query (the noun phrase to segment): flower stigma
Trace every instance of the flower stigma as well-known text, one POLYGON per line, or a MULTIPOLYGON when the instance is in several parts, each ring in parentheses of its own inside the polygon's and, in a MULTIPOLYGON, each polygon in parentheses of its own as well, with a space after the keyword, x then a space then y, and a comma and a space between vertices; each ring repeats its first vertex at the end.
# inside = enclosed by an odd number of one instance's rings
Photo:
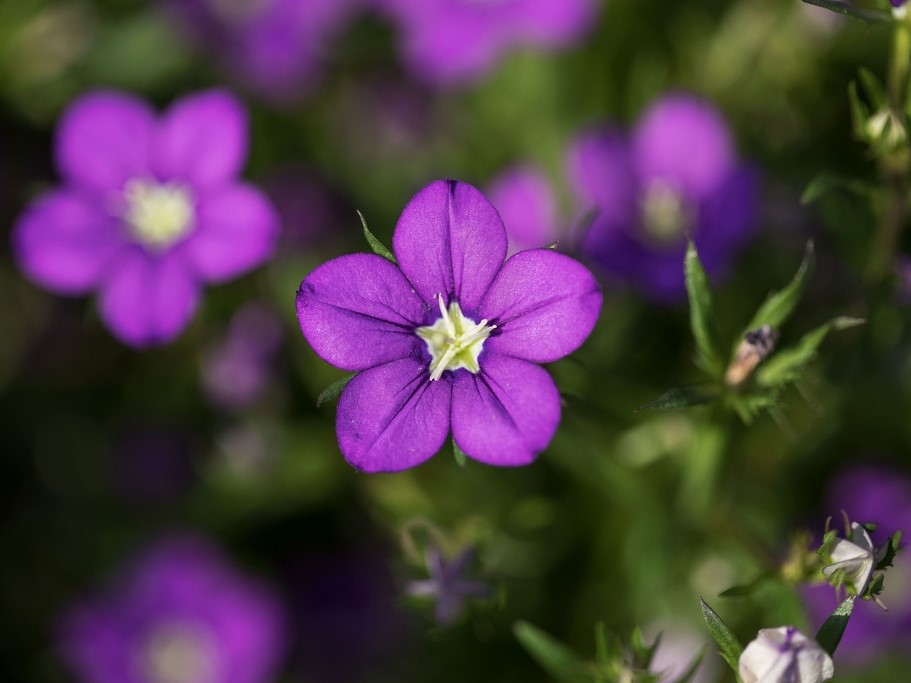
POLYGON ((478 323, 465 316, 462 312, 459 303, 454 301, 446 308, 442 295, 438 295, 438 299, 441 316, 433 325, 416 328, 416 334, 426 342, 431 358, 429 368, 431 381, 438 380, 444 371, 464 368, 475 374, 480 371, 478 359, 486 339, 497 326, 488 324, 487 319, 483 319, 478 323))
POLYGON ((645 192, 641 202, 641 210, 642 224, 647 234, 656 241, 663 244, 676 243, 690 225, 691 221, 687 208, 681 195, 678 191, 661 181, 657 181, 650 184, 645 192))
POLYGON ((132 178, 124 187, 124 197, 126 201, 126 208, 123 217, 126 222, 130 233, 136 241, 153 250, 163 250, 179 241, 193 229, 193 203, 191 193, 185 186, 174 183, 160 183, 132 178))
POLYGON ((142 665, 142 669, 146 679, 153 683, 210 683, 215 679, 216 665, 216 648, 211 635, 206 630, 194 625, 177 622, 167 622, 155 627, 146 642, 142 665))

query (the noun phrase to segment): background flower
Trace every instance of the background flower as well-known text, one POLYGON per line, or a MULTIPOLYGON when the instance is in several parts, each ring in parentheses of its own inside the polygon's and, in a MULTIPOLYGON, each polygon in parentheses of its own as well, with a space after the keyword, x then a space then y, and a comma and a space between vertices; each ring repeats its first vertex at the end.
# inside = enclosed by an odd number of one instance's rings
POLYGON ((502 217, 508 235, 508 254, 511 255, 521 250, 546 247, 556 242, 559 235, 556 200, 547 177, 539 170, 530 166, 517 165, 500 173, 490 184, 487 193, 490 200, 502 217))

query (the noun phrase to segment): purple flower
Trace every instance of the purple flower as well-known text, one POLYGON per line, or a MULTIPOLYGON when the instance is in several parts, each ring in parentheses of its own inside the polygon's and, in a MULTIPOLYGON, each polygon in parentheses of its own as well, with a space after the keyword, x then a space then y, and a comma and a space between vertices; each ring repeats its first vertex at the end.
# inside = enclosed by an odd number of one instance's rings
POLYGON ((268 683, 273 677, 284 648, 284 617, 276 596, 266 587, 240 574, 215 547, 199 537, 175 537, 159 543, 142 554, 107 594, 81 602, 65 613, 60 625, 60 650, 63 658, 83 683, 268 683))
MULTIPOLYGON (((903 530, 907 534, 911 527, 911 477, 907 473, 880 466, 859 466, 844 471, 829 485, 826 500, 827 511, 835 512, 842 508, 856 521, 877 523, 878 527, 870 536, 875 546, 881 546, 896 530, 903 530)), ((837 657, 854 662, 867 661, 890 649, 901 651, 911 630, 911 593, 906 589, 911 582, 911 566, 904 552, 899 552, 892 568, 885 572, 882 600, 890 610, 885 613, 871 601, 857 600, 854 609, 838 650, 837 657)), ((835 608, 837 601, 834 590, 828 585, 810 587, 802 592, 814 625, 820 625, 835 608)))
POLYGON ((273 208, 259 191, 235 179, 247 154, 247 120, 240 103, 223 91, 208 91, 178 100, 159 119, 143 101, 126 94, 98 91, 79 98, 64 114, 57 130, 55 154, 64 185, 40 197, 20 216, 12 237, 21 268, 36 282, 62 294, 81 294, 98 289, 100 317, 123 342, 137 347, 167 343, 185 328, 197 308, 203 283, 229 280, 261 263, 271 256, 279 225, 273 208))
POLYGON ((348 24, 362 0, 161 0, 177 16, 194 40, 216 56, 225 71, 253 90, 276 101, 294 100, 307 93, 317 79, 329 52, 332 41, 348 24))
POLYGON ((507 231, 508 241, 508 251, 510 255, 522 250, 545 247, 557 241, 558 235, 556 202, 547 177, 539 170, 530 166, 514 166, 499 174, 491 184, 488 190, 490 200, 502 217, 507 231))
POLYGON ((470 599, 482 599, 491 597, 491 588, 485 583, 469 579, 464 576, 473 561, 475 553, 473 548, 467 548, 449 560, 445 559, 437 546, 431 545, 427 551, 427 563, 428 579, 410 581, 405 590, 406 594, 414 597, 431 598, 434 602, 434 617, 439 624, 446 625, 453 623, 463 611, 465 602, 470 599))
POLYGON ((397 24, 401 32, 401 51, 410 69, 425 81, 438 84, 471 82, 483 76, 509 51, 520 46, 555 48, 566 46, 578 40, 593 26, 597 11, 592 0, 374 0, 380 9, 397 24))
POLYGON ((751 236, 755 226, 757 182, 753 171, 737 161, 727 126, 718 111, 706 102, 686 94, 666 95, 648 109, 630 136, 613 129, 590 131, 576 138, 568 158, 569 176, 586 210, 596 209, 596 215, 583 241, 583 248, 605 271, 640 289, 657 302, 669 302, 683 297, 685 290, 682 265, 688 233, 694 239, 707 272, 714 277, 722 276, 735 254, 751 236))
POLYGON ((454 440, 467 455, 482 462, 503 466, 526 465, 549 444, 560 418, 560 397, 552 378, 535 363, 552 362, 577 349, 593 329, 601 307, 601 294, 592 274, 573 259, 548 249, 524 251, 504 261, 508 244, 502 221, 491 203, 472 185, 443 179, 424 188, 407 204, 396 226, 392 244, 398 265, 376 255, 358 254, 339 257, 319 267, 302 282, 296 301, 302 334, 324 360, 342 369, 360 372, 346 387, 338 405, 336 428, 341 452, 354 467, 368 471, 396 471, 418 465, 440 450, 451 428, 454 440))

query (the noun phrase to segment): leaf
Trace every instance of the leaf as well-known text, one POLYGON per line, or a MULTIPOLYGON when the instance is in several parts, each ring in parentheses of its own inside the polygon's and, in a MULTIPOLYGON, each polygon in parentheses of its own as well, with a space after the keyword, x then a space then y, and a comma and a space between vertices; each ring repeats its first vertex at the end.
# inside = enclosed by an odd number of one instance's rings
POLYGON ((587 674, 588 666, 578 658, 576 654, 544 632, 527 622, 519 621, 514 624, 513 631, 516 637, 522 645, 541 667, 554 679, 562 683, 582 683, 591 679, 587 674))
POLYGON ((707 404, 716 398, 717 394, 705 390, 704 385, 686 385, 669 389, 655 399, 637 408, 636 412, 647 410, 671 410, 707 404))
POLYGON ((742 597, 752 594, 763 583, 774 576, 774 572, 764 572, 749 583, 732 587, 720 593, 718 597, 728 598, 737 597, 742 597))
POLYGON ((855 597, 851 596, 842 602, 831 615, 822 625, 814 638, 819 644, 830 656, 834 654, 841 639, 853 609, 855 597))
POLYGON ((872 8, 861 7, 836 0, 803 0, 805 3, 824 8, 837 13, 853 17, 869 23, 882 23, 892 21, 892 15, 886 12, 872 8))
POLYGON ((350 381, 355 377, 357 373, 351 373, 338 380, 330 385, 320 393, 317 399, 317 407, 321 406, 325 402, 333 400, 339 397, 350 381))
POLYGON ((644 670, 648 670, 661 641, 660 633, 650 645, 646 643, 641 629, 637 626, 632 632, 630 640, 630 648, 633 660, 633 667, 644 670))
POLYGON ((467 461, 467 456, 461 448, 457 444, 454 439, 451 440, 454 458, 456 462, 460 467, 465 468, 467 461))
POLYGON ((689 301, 691 330, 695 341, 699 366, 712 376, 720 376, 723 369, 718 351, 719 346, 717 333, 715 329, 712 310, 712 297, 706 273, 699 259, 695 245, 691 240, 688 245, 684 263, 686 287, 689 301))
POLYGON ((720 649, 720 653, 735 673, 738 671, 738 663, 743 647, 731 630, 721 618, 704 600, 700 598, 703 616, 707 624, 710 633, 720 649))
POLYGON ((866 139, 866 124, 871 114, 869 109, 861 99, 859 95, 856 81, 851 81, 848 86, 848 96, 850 108, 853 131, 856 138, 861 139, 866 139))
POLYGON ((368 228, 365 218, 361 212, 356 211, 361 221, 364 235, 369 245, 374 253, 394 263, 397 263, 394 255, 368 228))
POLYGON ((860 81, 869 100, 872 104, 874 110, 879 110, 883 108, 887 105, 887 96, 883 86, 875 75, 869 70, 860 66, 858 73, 860 81))
POLYGON ((902 536, 902 531, 896 531, 890 538, 886 544, 883 556, 877 563, 875 567, 876 570, 883 570, 893 566, 893 563, 895 556, 900 548, 900 543, 902 536))
POLYGON ((757 310, 741 337, 745 336, 747 332, 761 327, 766 324, 778 331, 792 313, 802 294, 806 282, 814 264, 814 253, 813 242, 809 241, 806 246, 804 257, 794 277, 786 287, 769 295, 765 302, 757 310))
POLYGON ((815 176, 805 188, 800 199, 801 204, 811 204, 826 194, 833 191, 842 191, 852 194, 867 197, 871 196, 874 190, 873 186, 859 180, 826 173, 815 176))
POLYGON ((848 317, 838 317, 805 334, 795 346, 778 352, 770 358, 757 370, 756 380, 759 385, 765 387, 780 387, 799 378, 801 369, 815 357, 818 348, 830 331, 837 331, 864 324, 865 320, 848 317))

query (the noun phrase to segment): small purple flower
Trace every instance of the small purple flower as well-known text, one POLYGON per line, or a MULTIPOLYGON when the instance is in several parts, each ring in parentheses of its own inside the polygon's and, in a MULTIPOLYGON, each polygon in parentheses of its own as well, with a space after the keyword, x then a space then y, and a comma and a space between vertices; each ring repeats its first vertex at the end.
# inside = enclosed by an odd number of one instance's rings
POLYGON ((509 242, 508 251, 510 255, 522 250, 547 247, 558 240, 557 213, 556 201, 547 177, 539 170, 530 166, 515 166, 499 174, 490 185, 487 193, 490 200, 502 217, 506 228, 509 242))
POLYGON ((107 594, 78 603, 66 612, 60 624, 60 654, 82 683, 267 683, 272 680, 284 649, 284 616, 277 597, 268 588, 240 574, 217 549, 204 539, 192 537, 174 537, 161 542, 143 553, 107 594))
POLYGON ((406 588, 406 594, 413 597, 430 598, 434 601, 434 618, 442 625, 448 625, 454 622, 462 612, 468 599, 485 599, 491 597, 491 587, 485 583, 466 578, 465 575, 474 559, 474 548, 467 548, 449 560, 445 559, 438 547, 432 545, 427 548, 427 563, 428 579, 410 581, 406 588))
POLYGON ((378 7, 397 24, 401 32, 401 51, 410 69, 423 80, 434 84, 463 83, 477 80, 485 74, 510 50, 522 46, 552 49, 567 46, 578 40, 593 26, 598 11, 591 0, 374 0, 378 7))
POLYGON ((362 0, 159 0, 174 12, 195 41, 216 57, 227 73, 258 93, 279 102, 291 101, 305 95, 318 79, 332 42, 350 21, 362 0))
POLYGON ((224 91, 209 91, 182 98, 159 118, 143 101, 124 93, 96 92, 83 96, 68 108, 58 126, 55 149, 57 165, 65 185, 40 197, 20 216, 12 237, 20 266, 32 280, 54 291, 72 295, 99 290, 99 315, 116 336, 129 345, 140 347, 171 342, 186 326, 197 309, 203 283, 229 280, 269 259, 278 233, 278 221, 271 205, 257 189, 236 180, 247 154, 247 119, 240 102, 224 91))
POLYGON ((583 240, 583 249, 606 271, 638 288, 658 302, 668 302, 681 298, 685 292, 682 264, 688 235, 693 237, 706 270, 714 277, 722 276, 738 249, 751 237, 755 227, 757 182, 753 170, 737 161, 728 129, 719 112, 706 102, 687 94, 668 94, 647 110, 630 136, 613 129, 591 131, 578 136, 570 151, 568 161, 570 178, 585 210, 595 209, 597 213, 583 240))
POLYGON ((473 185, 442 179, 424 188, 406 206, 396 225, 392 246, 398 265, 373 254, 344 255, 318 267, 302 282, 297 298, 298 319, 304 336, 323 359, 341 369, 360 372, 345 388, 338 404, 336 430, 342 454, 355 468, 373 472, 402 470, 419 464, 439 451, 452 428, 454 441, 470 457, 492 465, 517 466, 530 463, 550 442, 560 419, 560 397, 552 378, 536 364, 555 361, 578 348, 594 327, 601 307, 601 293, 591 273, 571 258, 547 249, 523 251, 506 260, 507 240, 502 220, 488 200, 473 185))

